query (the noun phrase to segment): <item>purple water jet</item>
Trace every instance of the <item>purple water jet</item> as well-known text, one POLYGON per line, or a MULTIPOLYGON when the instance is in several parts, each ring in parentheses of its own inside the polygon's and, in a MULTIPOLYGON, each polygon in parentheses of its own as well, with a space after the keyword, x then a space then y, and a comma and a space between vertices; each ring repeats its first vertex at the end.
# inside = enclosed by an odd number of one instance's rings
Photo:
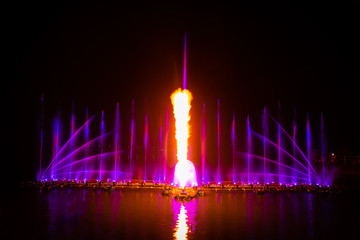
POLYGON ((308 183, 311 184, 311 179, 310 170, 311 162, 310 164, 311 158, 311 136, 310 125, 309 114, 307 114, 306 127, 306 134, 307 150, 308 166, 308 183))
POLYGON ((221 182, 220 164, 221 155, 220 152, 220 103, 218 98, 217 103, 217 151, 217 164, 218 162, 217 169, 217 181, 220 182, 221 182))
POLYGON ((167 106, 166 110, 165 127, 165 131, 164 148, 164 154, 163 159, 164 157, 163 168, 163 181, 166 181, 167 179, 167 167, 168 149, 168 145, 169 127, 169 107, 167 106))
MULTIPOLYGON (((277 120, 268 113, 267 114, 270 118, 271 119, 279 126, 282 132, 283 133, 284 133, 293 144, 293 146, 295 146, 298 153, 300 153, 302 157, 306 160, 307 163, 309 163, 309 159, 308 158, 300 148, 298 145, 298 144, 295 143, 293 139, 282 126, 281 126, 277 120)), ((312 167, 310 163, 311 170, 312 169, 315 173, 315 171, 312 167)))
MULTIPOLYGON (((281 163, 281 152, 280 150, 282 142, 281 141, 281 128, 280 123, 278 123, 277 130, 277 142, 279 147, 278 154, 278 162, 281 163)), ((279 178, 278 180, 280 184, 282 183, 281 174, 282 176, 281 166, 279 163, 278 168, 278 172, 279 178)), ((280 119, 280 100, 278 103, 278 119, 280 119)))
POLYGON ((235 140, 235 116, 233 113, 233 117, 231 131, 231 135, 232 151, 232 181, 235 182, 236 182, 235 173, 236 173, 235 160, 235 143, 236 145, 235 140))
MULTIPOLYGON (((73 137, 75 130, 75 118, 74 103, 72 103, 72 107, 71 120, 70 139, 71 139, 70 144, 70 151, 72 151, 74 147, 75 142, 73 137)), ((70 164, 69 170, 69 174, 68 179, 72 179, 74 177, 71 174, 72 170, 72 166, 70 164)), ((74 159, 70 158, 70 162, 74 161, 72 160, 74 159)))
POLYGON ((59 151, 60 125, 60 120, 58 116, 54 121, 53 126, 53 155, 53 160, 51 163, 52 167, 51 168, 51 179, 57 179, 56 172, 54 165, 56 165, 58 160, 59 151))
POLYGON ((205 104, 203 104, 203 110, 201 124, 201 160, 202 178, 202 182, 205 182, 205 166, 206 148, 206 126, 205 109, 205 104))
POLYGON ((183 89, 187 89, 187 74, 186 76, 187 72, 187 55, 186 57, 187 51, 186 34, 185 32, 184 41, 184 57, 183 62, 184 60, 183 65, 183 89))
MULTIPOLYGON (((262 139, 265 139, 267 143, 269 143, 273 146, 279 151, 280 151, 287 156, 291 158, 295 161, 302 167, 307 171, 309 171, 309 165, 307 167, 303 164, 297 159, 284 149, 278 145, 274 142, 269 139, 268 139, 263 136, 262 135, 250 130, 254 135, 262 139)), ((318 178, 318 176, 316 172, 310 164, 310 168, 310 169, 314 171, 309 173, 315 177, 313 178, 318 178)), ((279 165, 281 164, 280 162, 279 165)), ((248 152, 249 154, 249 151, 248 152)))
POLYGON ((131 181, 132 177, 133 170, 133 166, 134 158, 133 160, 134 148, 134 140, 135 134, 134 136, 135 122, 135 114, 134 99, 132 99, 131 112, 131 121, 130 138, 130 154, 129 158, 130 162, 129 165, 129 181, 131 181))
MULTIPOLYGON (((294 141, 293 139, 281 125, 279 125, 282 132, 283 133, 284 133, 293 144, 293 146, 295 146, 298 154, 299 152, 303 158, 306 162, 312 171, 313 171, 317 178, 319 178, 318 174, 316 172, 310 162, 310 160, 304 153, 300 148, 294 141)), ((273 117, 268 113, 267 115, 277 124, 279 124, 279 122, 273 117)), ((310 141, 310 137, 309 135, 309 139, 310 141)))
MULTIPOLYGON (((70 163, 73 161, 66 161, 75 157, 79 154, 80 154, 84 149, 86 153, 87 148, 88 148, 96 143, 100 140, 101 140, 106 136, 110 134, 106 133, 103 135, 101 135, 85 143, 79 147, 75 149, 67 155, 56 162, 57 163, 52 166, 52 169, 56 169, 59 165, 64 164, 67 162, 71 162, 70 163)), ((48 170, 47 170, 42 173, 44 174, 48 173, 48 170)))
POLYGON ((250 183, 250 165, 251 157, 250 159, 251 149, 251 134, 250 123, 249 114, 247 117, 247 154, 248 152, 247 159, 247 182, 250 183))
POLYGON ((162 122, 160 117, 159 135, 159 160, 158 177, 158 181, 162 180, 161 179, 161 169, 163 165, 162 159, 163 155, 162 153, 163 149, 163 139, 162 122))
MULTIPOLYGON (((77 165, 84 162, 94 161, 96 161, 100 158, 104 158, 110 156, 112 156, 116 153, 114 152, 105 152, 107 153, 102 153, 90 156, 84 157, 86 158, 79 159, 75 161, 69 163, 61 167, 59 167, 55 170, 58 171, 63 169, 67 169, 70 165, 71 166, 77 165)), ((99 171, 99 175, 100 177, 102 173, 106 171, 107 170, 101 169, 99 171)), ((110 172, 114 172, 112 171, 107 171, 110 172)), ((81 171, 79 172, 84 172, 82 171, 81 171)), ((67 170, 66 172, 68 172, 67 170)))
MULTIPOLYGON (((104 170, 103 162, 104 160, 103 155, 100 155, 99 168, 99 179, 102 180, 103 178, 103 168, 104 170)), ((100 129, 101 135, 104 135, 105 131, 104 113, 104 110, 102 110, 101 117, 100 129)), ((100 144, 100 154, 102 154, 104 150, 104 141, 105 140, 101 139, 100 144)))
MULTIPOLYGON (((45 170, 45 171, 49 169, 52 165, 53 167, 53 162, 62 154, 64 150, 66 150, 70 143, 72 139, 73 138, 77 137, 80 132, 85 128, 86 124, 91 122, 94 118, 96 116, 92 116, 89 120, 84 123, 73 135, 73 136, 68 139, 66 143, 62 146, 55 156, 53 154, 51 161, 48 166, 45 170)), ((53 140, 56 135, 53 130, 53 140)), ((58 121, 55 118, 54 122, 58 121)))
POLYGON ((113 177, 111 177, 115 180, 118 180, 117 172, 119 171, 119 165, 120 161, 121 161, 119 152, 120 148, 120 118, 119 103, 117 103, 116 108, 115 120, 114 135, 114 150, 115 154, 114 157, 114 161, 113 172, 114 170, 113 177))
POLYGON ((145 116, 144 133, 144 177, 144 181, 148 180, 147 179, 147 162, 148 146, 148 132, 149 128, 148 123, 148 115, 146 112, 145 116))
MULTIPOLYGON (((244 154, 251 157, 252 158, 262 160, 267 162, 272 163, 278 166, 279 165, 283 167, 296 172, 302 174, 306 177, 308 176, 307 173, 302 172, 294 168, 282 163, 280 163, 277 161, 267 158, 265 158, 262 156, 257 155, 249 153, 244 153, 240 152, 239 154, 244 154)), ((259 172, 259 175, 264 175, 264 176, 268 175, 268 173, 264 174, 264 173, 259 172)))
MULTIPOLYGON (((206 165, 206 129, 205 103, 203 107, 200 132, 201 148, 200 158, 201 164, 201 179, 203 183, 216 180, 218 182, 231 180, 235 183, 239 180, 245 180, 249 183, 263 182, 267 183, 276 181, 283 184, 311 183, 316 182, 325 182, 325 177, 324 163, 322 163, 322 178, 319 177, 311 161, 311 148, 310 119, 308 114, 306 120, 306 142, 307 156, 304 157, 297 143, 297 129, 295 111, 293 118, 291 139, 279 122, 275 121, 275 133, 274 140, 269 138, 267 116, 271 116, 264 107, 262 123, 262 134, 257 133, 250 125, 250 115, 246 120, 246 152, 239 154, 237 148, 236 121, 234 113, 232 117, 230 135, 232 156, 227 164, 230 166, 227 177, 221 178, 222 159, 220 157, 221 138, 220 119, 220 105, 218 101, 217 108, 217 159, 216 163, 217 171, 213 179, 207 177, 206 173, 211 164, 206 165), (287 144, 284 137, 279 144, 279 128, 281 135, 290 138, 287 144), (281 155, 281 161, 279 161, 279 151, 281 155), (243 165, 241 159, 245 160, 243 165)), ((118 181, 124 178, 133 179, 135 152, 135 128, 134 99, 132 102, 129 150, 120 150, 120 107, 118 103, 115 112, 115 122, 113 130, 105 134, 105 121, 104 110, 100 116, 100 135, 91 139, 89 135, 90 127, 90 120, 86 109, 85 124, 75 131, 74 121, 70 121, 70 139, 61 148, 60 143, 61 128, 59 115, 55 118, 53 126, 53 147, 52 160, 47 168, 41 172, 42 178, 55 179, 65 176, 65 179, 76 179, 89 180, 93 179, 118 181), (127 159, 130 159, 130 171, 126 172, 121 166, 128 164, 121 154, 129 154, 127 159), (107 152, 112 144, 108 142, 110 138, 105 141, 105 137, 112 135, 113 147, 111 152, 107 152), (86 130, 80 139, 79 134, 82 130, 86 130), (71 142, 77 142, 76 146, 71 146, 71 142)), ((167 109, 164 126, 161 118, 158 130, 158 145, 150 146, 149 135, 150 126, 147 112, 145 116, 145 120, 143 140, 144 166, 142 176, 144 180, 166 181, 169 125, 169 114, 167 109)), ((323 116, 321 116, 320 128, 322 151, 322 158, 324 158, 324 129, 323 116)))
MULTIPOLYGON (((296 109, 294 105, 293 121, 293 155, 296 159, 296 132, 297 128, 296 121, 296 109)), ((293 167, 295 168, 296 164, 295 160, 293 163, 293 167)), ((297 176, 295 172, 293 173, 294 177, 295 179, 296 177, 297 176)), ((295 180, 294 178, 293 183, 295 180)))
POLYGON ((263 168, 264 176, 264 182, 268 182, 266 168, 266 164, 267 148, 266 139, 268 135, 268 131, 267 116, 266 109, 264 106, 263 115, 263 123, 262 121, 263 133, 264 136, 263 141, 263 154, 264 164, 263 168))
MULTIPOLYGON (((88 121, 89 117, 88 112, 88 108, 86 108, 85 117, 85 125, 84 140, 85 144, 86 142, 85 156, 88 156, 89 152, 89 147, 87 143, 89 142, 89 140, 90 130, 88 121)), ((84 176, 85 182, 87 178, 88 179, 87 171, 88 169, 87 162, 84 162, 84 176)))
POLYGON ((321 113, 321 121, 320 125, 321 137, 321 153, 322 171, 322 183, 325 184, 326 184, 325 181, 325 139, 324 126, 324 122, 323 113, 321 113))

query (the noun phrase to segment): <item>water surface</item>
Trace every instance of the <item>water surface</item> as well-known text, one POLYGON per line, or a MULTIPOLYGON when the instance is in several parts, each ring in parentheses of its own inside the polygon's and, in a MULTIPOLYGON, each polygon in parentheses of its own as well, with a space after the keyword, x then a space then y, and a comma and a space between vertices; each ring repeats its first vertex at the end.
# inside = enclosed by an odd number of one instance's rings
POLYGON ((179 202, 170 197, 164 197, 159 190, 124 189, 107 192, 103 190, 81 189, 65 189, 42 192, 36 189, 24 189, 3 196, 1 210, 1 215, 6 227, 11 233, 14 238, 23 237, 27 239, 172 239, 177 238, 200 239, 335 239, 339 236, 344 239, 349 237, 358 235, 359 222, 358 218, 359 212, 360 194, 331 194, 296 192, 265 193, 264 195, 257 195, 251 192, 233 191, 211 192, 204 197, 194 199, 189 202, 179 202))

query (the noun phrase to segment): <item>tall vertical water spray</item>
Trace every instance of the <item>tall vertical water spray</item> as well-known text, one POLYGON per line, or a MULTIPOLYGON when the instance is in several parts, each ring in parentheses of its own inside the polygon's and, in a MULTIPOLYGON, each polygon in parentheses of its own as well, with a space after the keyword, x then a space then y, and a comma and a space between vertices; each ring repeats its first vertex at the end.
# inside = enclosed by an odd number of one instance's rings
MULTIPOLYGON (((306 134, 297 129, 295 106, 291 131, 287 132, 280 124, 280 103, 278 103, 278 119, 274 118, 264 107, 261 127, 253 119, 250 127, 250 120, 248 115, 243 130, 239 130, 233 113, 230 135, 225 124, 227 119, 220 114, 220 102, 217 98, 216 115, 216 125, 213 129, 216 134, 216 147, 212 149, 206 149, 206 111, 204 103, 202 107, 202 116, 200 128, 195 130, 197 134, 201 134, 200 154, 201 178, 196 179, 196 173, 195 168, 188 153, 190 132, 190 115, 192 96, 191 92, 187 89, 187 48, 185 39, 184 44, 183 79, 182 86, 171 95, 175 124, 176 151, 167 151, 173 148, 169 133, 169 106, 167 107, 165 118, 161 117, 158 132, 158 145, 153 145, 149 133, 150 129, 147 108, 143 116, 145 121, 141 123, 141 142, 136 143, 134 98, 131 103, 130 148, 128 158, 121 157, 125 151, 121 151, 121 132, 119 102, 116 106, 115 119, 111 133, 105 134, 104 111, 101 111, 100 126, 98 120, 95 125, 96 129, 91 135, 100 134, 90 140, 89 127, 92 117, 89 119, 87 108, 85 116, 85 123, 75 131, 75 112, 73 106, 71 114, 71 122, 63 128, 58 117, 54 120, 52 140, 52 158, 46 169, 42 169, 43 164, 43 123, 40 119, 40 130, 39 179, 83 179, 91 182, 95 179, 100 180, 124 180, 125 176, 130 182, 135 175, 145 181, 150 180, 166 181, 170 179, 169 167, 176 161, 173 183, 183 187, 197 184, 198 179, 203 183, 210 181, 222 182, 232 180, 234 184, 238 181, 250 183, 264 182, 265 184, 276 183, 284 184, 309 183, 320 183, 327 184, 325 173, 325 156, 324 121, 322 113, 320 125, 322 165, 312 166, 312 159, 311 154, 312 144, 309 113, 306 117, 306 134), (60 137, 63 129, 70 129, 70 138, 60 147, 60 137), (206 150, 214 154, 214 166, 210 171, 206 150), (236 136, 236 130, 244 132, 244 141, 238 141, 242 138, 236 136), (231 134, 231 147, 222 144, 228 140, 231 134), (141 162, 137 173, 135 166, 140 157, 141 162), (298 142, 304 143, 304 150, 300 149, 298 142), (321 178, 316 172, 322 168, 322 174, 321 178), (255 131, 258 127, 262 128, 262 134, 255 131), (225 130, 221 129, 222 124, 225 130), (243 152, 238 151, 243 148, 243 152), (224 158, 229 155, 229 159, 224 158)), ((43 94, 40 102, 43 109, 43 94)), ((313 141, 313 147, 317 146, 317 142, 313 141)))
POLYGON ((232 180, 234 184, 236 181, 235 177, 236 173, 235 160, 235 144, 236 146, 235 139, 235 116, 233 113, 233 117, 231 131, 231 135, 232 151, 232 180))
POLYGON ((220 103, 218 98, 217 103, 217 181, 218 183, 221 182, 220 162, 221 155, 220 152, 220 103))
POLYGON ((206 149, 206 126, 205 109, 205 104, 203 104, 202 122, 201 123, 201 162, 202 182, 205 182, 205 167, 206 149))
POLYGON ((59 147, 60 129, 60 120, 59 116, 55 118, 53 125, 53 151, 52 157, 53 161, 51 163, 51 179, 57 179, 56 171, 56 167, 58 160, 59 147))
POLYGON ((134 140, 135 134, 134 136, 135 120, 135 114, 134 99, 132 99, 131 112, 131 121, 130 138, 130 144, 129 169, 129 181, 133 180, 132 179, 133 165, 134 158, 133 160, 134 148, 134 140))
MULTIPOLYGON (((73 136, 75 131, 75 118, 74 103, 72 103, 71 123, 70 136, 71 141, 70 142, 70 151, 73 151, 75 142, 74 142, 75 140, 73 136)), ((70 156, 69 161, 70 164, 68 174, 69 172, 68 179, 73 179, 74 177, 72 173, 72 163, 74 160, 72 156, 71 158, 70 156)))
MULTIPOLYGON (((88 143, 89 139, 89 137, 90 133, 88 120, 89 120, 88 112, 88 108, 86 108, 85 119, 85 124, 84 141, 86 143, 88 143)), ((87 171, 88 173, 88 166, 87 161, 84 161, 84 180, 86 181, 88 178, 89 177, 87 171)), ((89 152, 89 145, 87 144, 85 148, 85 156, 88 156, 89 152)))
MULTIPOLYGON (((293 155, 296 159, 296 133, 297 129, 296 118, 296 109, 294 105, 293 122, 293 155)), ((293 170, 293 180, 292 178, 293 183, 297 181, 297 172, 293 170)), ((293 161, 293 168, 296 169, 296 163, 297 162, 293 161)))
POLYGON ((115 121, 115 126, 114 131, 115 129, 114 136, 114 158, 113 175, 113 179, 116 180, 118 179, 119 165, 121 159, 120 158, 120 117, 119 104, 118 102, 116 106, 115 121))
POLYGON ((165 131, 164 144, 164 148, 163 155, 164 153, 163 160, 163 181, 166 181, 167 177, 167 167, 168 149, 168 145, 169 127, 169 109, 167 106, 166 110, 165 125, 165 131))
POLYGON ((310 126, 309 113, 307 113, 306 128, 306 132, 307 150, 308 168, 308 183, 311 184, 311 133, 310 126))
POLYGON ((268 137, 268 131, 267 114, 266 109, 264 106, 263 115, 263 123, 262 121, 263 133, 264 136, 263 141, 263 161, 264 166, 263 167, 264 177, 264 182, 267 183, 268 183, 269 180, 268 180, 266 168, 267 150, 267 144, 266 140, 268 137))
POLYGON ((149 127, 148 126, 148 115, 146 112, 145 116, 145 120, 144 133, 144 181, 148 180, 147 179, 147 162, 148 146, 148 131, 149 127))
POLYGON ((162 180, 161 179, 161 176, 162 172, 161 174, 162 165, 163 161, 162 163, 163 153, 162 155, 163 147, 163 137, 162 122, 160 117, 159 135, 159 161, 158 165, 159 163, 158 172, 158 181, 162 180))
MULTIPOLYGON (((103 164, 104 160, 104 156, 102 154, 104 151, 104 141, 103 137, 100 141, 100 155, 99 172, 99 179, 102 180, 103 176, 104 166, 103 164)), ((101 135, 104 135, 105 131, 104 113, 104 110, 102 110, 101 116, 100 131, 101 135)))
POLYGON ((170 96, 173 107, 175 120, 175 136, 177 144, 177 159, 178 161, 175 167, 174 182, 181 187, 189 186, 193 185, 197 185, 196 173, 195 168, 192 162, 187 159, 188 151, 188 141, 190 134, 190 127, 189 123, 190 117, 190 112, 192 97, 192 95, 190 91, 186 89, 186 38, 185 36, 184 59, 183 86, 183 89, 179 89, 172 93, 171 98, 170 96))
POLYGON ((282 145, 281 138, 281 133, 280 116, 280 100, 278 103, 278 121, 279 121, 277 125, 277 133, 278 155, 278 180, 281 185, 283 181, 282 177, 281 164, 282 164, 281 161, 282 154, 281 153, 281 143, 282 145))
POLYGON ((185 32, 184 43, 184 50, 183 67, 183 89, 187 89, 187 47, 186 38, 186 34, 185 32))
POLYGON ((250 123, 249 114, 247 117, 247 181, 249 184, 251 180, 250 177, 250 169, 251 153, 251 132, 250 123))
POLYGON ((323 113, 321 113, 321 122, 320 126, 321 136, 321 152, 322 170, 322 184, 326 184, 325 181, 325 137, 324 126, 324 122, 323 113))

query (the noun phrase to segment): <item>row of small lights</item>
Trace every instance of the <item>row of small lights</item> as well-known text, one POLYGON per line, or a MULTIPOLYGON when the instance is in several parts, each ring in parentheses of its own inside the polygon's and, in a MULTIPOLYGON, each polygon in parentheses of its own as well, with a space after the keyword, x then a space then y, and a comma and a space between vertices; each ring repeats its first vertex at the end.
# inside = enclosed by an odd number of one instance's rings
MULTIPOLYGON (((255 180, 255 181, 247 183, 241 182, 240 181, 240 185, 251 184, 260 184, 260 182, 255 180)), ((280 186, 284 185, 285 186, 297 186, 297 183, 287 184, 279 183, 280 186)), ((116 180, 112 180, 112 181, 108 179, 107 182, 116 182, 116 180)), ((179 185, 176 183, 171 183, 172 187, 173 186, 179 185)), ((191 187, 199 186, 198 185, 198 184, 192 184, 191 187)), ((222 183, 221 182, 217 182, 217 185, 222 185, 222 183)), ((79 182, 81 181, 77 179, 73 179, 77 182, 79 182)), ((320 183, 316 183, 317 186, 321 186, 321 184, 320 183)), ((312 185, 310 184, 304 183, 300 183, 303 185, 307 184, 308 185, 312 185)), ((96 182, 102 182, 98 179, 96 179, 96 182)), ((87 179, 84 179, 83 182, 87 182, 87 179)), ((239 183, 233 182, 234 186, 235 185, 239 183)), ((42 181, 48 181, 48 179, 47 178, 42 181)), ((53 179, 53 181, 58 181, 58 179, 53 179)), ((276 183, 274 181, 270 183, 272 184, 276 183)), ((68 179, 64 178, 63 181, 65 181, 68 179)), ((207 182, 207 184, 210 184, 210 182, 207 182)), ((270 184, 268 181, 266 184, 270 184)), ((325 185, 328 187, 329 187, 329 185, 325 185)), ((130 180, 129 182, 131 182, 130 180)))

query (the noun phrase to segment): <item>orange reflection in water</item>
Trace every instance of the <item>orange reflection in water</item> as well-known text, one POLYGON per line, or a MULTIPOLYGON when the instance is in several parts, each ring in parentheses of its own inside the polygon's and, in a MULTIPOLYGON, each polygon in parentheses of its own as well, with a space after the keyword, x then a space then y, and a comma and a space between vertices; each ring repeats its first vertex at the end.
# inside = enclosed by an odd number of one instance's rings
POLYGON ((180 239, 178 240, 187 239, 187 234, 189 230, 189 228, 187 224, 187 212, 185 208, 184 204, 182 204, 180 209, 180 213, 178 215, 178 219, 176 225, 174 236, 175 239, 180 239))

